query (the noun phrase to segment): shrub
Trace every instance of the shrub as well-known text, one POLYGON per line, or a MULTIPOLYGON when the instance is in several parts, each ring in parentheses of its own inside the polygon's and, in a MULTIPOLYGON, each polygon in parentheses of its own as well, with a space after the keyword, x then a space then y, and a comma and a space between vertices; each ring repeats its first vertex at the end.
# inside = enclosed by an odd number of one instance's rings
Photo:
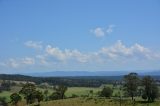
POLYGON ((100 96, 105 97, 111 97, 113 92, 113 90, 109 87, 104 87, 101 92, 100 95, 100 96))

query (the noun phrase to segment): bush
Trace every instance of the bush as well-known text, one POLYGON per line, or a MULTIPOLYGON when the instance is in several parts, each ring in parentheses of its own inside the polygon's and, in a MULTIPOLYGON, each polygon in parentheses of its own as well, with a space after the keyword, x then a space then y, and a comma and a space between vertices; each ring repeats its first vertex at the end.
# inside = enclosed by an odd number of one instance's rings
POLYGON ((145 94, 146 93, 142 94, 142 99, 146 100, 147 99, 147 95, 145 94))
POLYGON ((60 99, 60 97, 58 93, 57 92, 53 92, 49 97, 50 100, 56 100, 60 99))
POLYGON ((72 94, 71 98, 75 98, 79 96, 75 94, 72 94))
POLYGON ((18 102, 21 101, 22 98, 21 97, 18 93, 14 93, 10 95, 11 102, 12 104, 17 105, 18 102))
POLYGON ((104 87, 100 93, 100 96, 105 97, 111 97, 113 92, 113 90, 109 87, 104 87))

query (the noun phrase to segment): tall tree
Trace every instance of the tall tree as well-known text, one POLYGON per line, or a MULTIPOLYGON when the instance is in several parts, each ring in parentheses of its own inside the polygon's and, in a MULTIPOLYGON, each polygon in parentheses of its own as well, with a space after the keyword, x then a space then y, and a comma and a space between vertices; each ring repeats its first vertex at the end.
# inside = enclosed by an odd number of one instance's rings
POLYGON ((150 76, 145 76, 142 80, 142 84, 144 87, 144 94, 142 95, 146 95, 146 96, 148 100, 148 102, 153 102, 155 99, 156 98, 159 96, 159 90, 157 85, 154 79, 150 76))
POLYGON ((34 102, 35 98, 34 92, 35 94, 36 89, 35 85, 30 83, 26 83, 22 88, 20 91, 20 93, 24 95, 24 97, 26 100, 27 104, 30 104, 34 102))
POLYGON ((36 100, 37 98, 38 104, 39 106, 40 104, 40 102, 43 101, 43 93, 39 91, 35 91, 34 96, 36 100))
POLYGON ((132 100, 134 100, 134 96, 136 95, 138 86, 139 85, 139 81, 138 74, 136 73, 129 73, 129 74, 124 76, 124 88, 126 92, 127 90, 127 93, 130 97, 131 95, 132 100))
POLYGON ((67 92, 67 87, 63 85, 59 85, 59 86, 54 87, 54 89, 56 93, 59 97, 60 99, 64 99, 65 95, 66 90, 67 92))
POLYGON ((45 101, 49 100, 48 99, 48 92, 47 88, 44 92, 45 101))

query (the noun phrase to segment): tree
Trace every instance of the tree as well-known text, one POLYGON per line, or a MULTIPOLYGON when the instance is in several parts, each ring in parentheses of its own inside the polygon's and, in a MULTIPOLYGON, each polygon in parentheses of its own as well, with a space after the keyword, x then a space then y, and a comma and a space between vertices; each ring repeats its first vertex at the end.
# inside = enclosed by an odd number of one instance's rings
POLYGON ((50 100, 56 100, 61 99, 59 93, 55 92, 53 92, 49 97, 50 100))
POLYGON ((18 105, 16 104, 20 101, 21 101, 22 98, 21 97, 18 93, 14 93, 10 95, 11 103, 15 105, 16 106, 18 105))
POLYGON ((26 99, 27 104, 29 104, 33 103, 35 99, 34 94, 36 90, 36 89, 35 85, 30 83, 26 83, 22 88, 20 91, 20 94, 23 94, 25 99, 26 99))
POLYGON ((89 90, 90 95, 93 97, 93 90, 89 90))
POLYGON ((129 73, 129 74, 124 76, 124 90, 128 92, 127 93, 130 97, 131 95, 131 97, 133 101, 135 94, 136 96, 138 85, 139 85, 139 81, 138 74, 136 73, 129 73))
POLYGON ((113 90, 109 87, 104 87, 100 93, 100 96, 104 97, 108 97, 112 96, 113 90))
POLYGON ((146 100, 147 98, 147 96, 144 92, 142 95, 142 99, 146 100))
POLYGON ((146 96, 148 100, 148 102, 153 102, 159 95, 159 90, 157 85, 154 79, 150 76, 145 76, 142 80, 142 84, 144 87, 144 93, 146 96))
POLYGON ((67 92, 67 87, 63 85, 58 85, 60 86, 54 87, 54 91, 55 90, 57 96, 58 96, 59 99, 64 99, 65 95, 66 90, 67 92))
POLYGON ((48 99, 48 92, 47 88, 44 92, 45 100, 46 102, 48 99))
POLYGON ((38 103, 39 106, 40 104, 40 102, 43 101, 43 96, 42 92, 38 91, 35 91, 34 94, 35 99, 37 99, 38 103))

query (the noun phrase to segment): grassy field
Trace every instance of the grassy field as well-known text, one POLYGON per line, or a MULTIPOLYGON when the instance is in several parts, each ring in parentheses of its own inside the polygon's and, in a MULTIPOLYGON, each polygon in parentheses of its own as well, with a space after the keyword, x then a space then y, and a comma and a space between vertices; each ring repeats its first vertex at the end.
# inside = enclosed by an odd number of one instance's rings
MULTIPOLYGON (((66 93, 65 92, 66 97, 71 97, 73 93, 74 94, 79 96, 78 98, 70 98, 62 100, 56 100, 44 102, 41 102, 41 106, 120 106, 119 101, 119 99, 111 98, 113 99, 108 99, 100 98, 96 97, 97 93, 102 90, 103 86, 107 86, 114 87, 111 85, 104 85, 102 86, 97 88, 89 87, 69 87, 66 93), (91 97, 89 91, 92 90, 93 90, 93 94, 91 97), (83 95, 89 95, 89 97, 81 97, 81 96, 85 96, 83 95)), ((4 91, 0 93, 0 97, 6 97, 7 102, 10 102, 10 95, 14 92, 19 92, 21 88, 22 87, 15 86, 11 88, 11 91, 4 91)), ((139 97, 137 98, 136 99, 136 104, 135 102, 134 106, 147 106, 147 104, 139 101, 144 101, 139 97)), ((121 106, 133 106, 133 104, 130 100, 130 98, 124 99, 121 106)), ((160 101, 155 101, 157 102, 151 103, 150 102, 149 106, 160 106, 160 101)), ((116 87, 115 87, 113 92, 113 96, 120 91, 118 91, 119 86, 118 86, 116 87)), ((18 106, 25 106, 26 104, 24 98, 19 104, 18 106)), ((47 89, 49 93, 48 95, 50 95, 54 90, 50 88, 47 89)), ((45 89, 37 87, 37 89, 43 92, 44 92, 45 89)), ((35 105, 30 105, 32 106, 36 105, 34 104, 35 105)))
POLYGON ((11 101, 10 100, 10 95, 15 92, 19 92, 21 88, 22 87, 15 86, 10 88, 12 89, 9 91, 3 91, 0 93, 0 97, 5 97, 7 102, 11 101))
MULTIPOLYGON (((95 94, 99 91, 101 90, 101 88, 97 88, 85 87, 69 87, 66 92, 66 94, 65 92, 66 97, 71 97, 73 93, 74 94, 80 96, 84 95, 88 95, 90 90, 93 90, 94 95, 95 94)), ((11 88, 11 91, 4 91, 0 93, 0 97, 6 97, 7 101, 10 101, 10 95, 15 92, 19 92, 21 88, 22 87, 19 87, 15 86, 11 88)), ((49 93, 47 94, 49 95, 53 92, 55 91, 52 89, 47 89, 49 93)), ((36 89, 39 90, 43 92, 44 92, 45 89, 39 88, 36 89)))
MULTIPOLYGON (((117 100, 112 99, 96 98, 73 98, 75 99, 70 99, 58 100, 43 102, 41 102, 41 106, 120 106, 120 102, 117 100)), ((147 103, 137 101, 134 105, 130 100, 123 100, 121 106, 147 106, 147 103)), ((149 106, 160 106, 160 101, 157 101, 153 103, 149 103, 149 106)), ((30 105, 32 106, 36 105, 34 104, 30 105)))
POLYGON ((79 96, 86 95, 88 95, 90 90, 93 90, 93 94, 95 94, 102 89, 98 88, 95 88, 85 87, 72 87, 68 88, 68 89, 66 93, 66 96, 69 97, 73 94, 75 94, 79 96))

